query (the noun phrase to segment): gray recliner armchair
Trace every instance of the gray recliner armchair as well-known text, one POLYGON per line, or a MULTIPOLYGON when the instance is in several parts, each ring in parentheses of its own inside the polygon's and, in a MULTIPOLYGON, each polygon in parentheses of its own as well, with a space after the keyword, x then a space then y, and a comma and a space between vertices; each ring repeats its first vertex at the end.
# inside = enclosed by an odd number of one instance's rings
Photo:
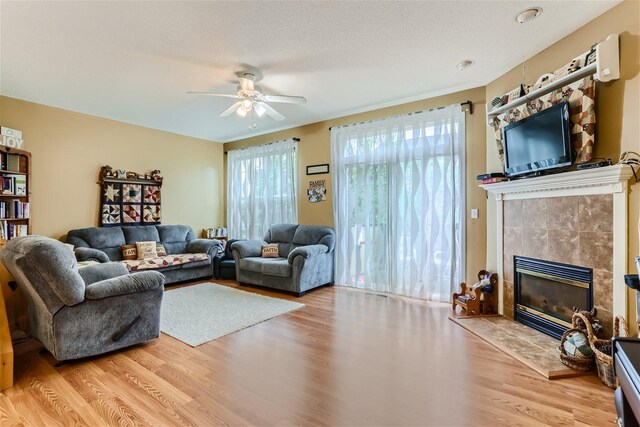
POLYGON ((40 236, 25 236, 12 239, 0 253, 0 260, 15 278, 18 286, 22 288, 29 302, 29 320, 31 332, 57 360, 64 361, 96 355, 133 345, 158 337, 160 333, 160 313, 164 287, 164 277, 161 273, 150 271, 130 274, 122 264, 112 263, 93 265, 79 269, 74 253, 57 240, 40 236))
POLYGON ((263 240, 247 240, 234 242, 231 247, 236 264, 236 280, 242 284, 249 284, 267 287, 290 292, 298 296, 302 295, 309 290, 324 285, 333 284, 334 278, 334 260, 335 232, 331 227, 290 224, 272 225, 263 240), (261 247, 268 243, 278 243, 279 258, 261 258, 261 247))

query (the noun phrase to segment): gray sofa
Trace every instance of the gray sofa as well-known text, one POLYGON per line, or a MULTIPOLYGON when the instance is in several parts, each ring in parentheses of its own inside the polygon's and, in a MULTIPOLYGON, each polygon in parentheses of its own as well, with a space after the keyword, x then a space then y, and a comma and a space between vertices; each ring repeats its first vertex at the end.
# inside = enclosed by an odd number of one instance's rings
POLYGON ((67 235, 67 243, 74 245, 78 261, 95 260, 99 262, 122 261, 121 246, 134 244, 143 241, 154 241, 163 244, 168 254, 203 253, 208 255, 209 259, 180 265, 166 267, 155 270, 164 274, 167 284, 202 278, 207 278, 213 276, 213 258, 217 253, 221 244, 218 240, 196 239, 195 234, 191 227, 184 225, 152 225, 148 226, 138 226, 87 228, 71 230, 67 235))
POLYGON ((63 361, 96 355, 137 344, 158 337, 160 332, 160 316, 164 279, 162 274, 152 271, 130 274, 122 264, 116 263, 98 264, 79 269, 73 252, 58 240, 40 236, 25 236, 12 239, 0 253, 0 259, 15 278, 18 286, 22 288, 29 302, 29 321, 32 335, 41 342, 57 360, 63 361))
POLYGON ((335 232, 331 227, 290 224, 273 225, 262 240, 248 240, 235 242, 231 246, 233 255, 236 262, 236 280, 242 284, 257 285, 290 292, 298 296, 302 295, 309 290, 327 284, 333 284, 334 276, 334 258, 335 232), (279 258, 261 258, 261 247, 268 243, 277 243, 279 250, 279 258))

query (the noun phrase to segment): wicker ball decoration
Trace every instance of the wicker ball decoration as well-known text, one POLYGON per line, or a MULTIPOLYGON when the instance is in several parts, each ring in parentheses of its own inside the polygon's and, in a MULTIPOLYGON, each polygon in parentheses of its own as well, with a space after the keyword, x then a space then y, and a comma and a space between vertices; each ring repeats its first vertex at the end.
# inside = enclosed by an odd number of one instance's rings
POLYGON ((564 353, 572 357, 583 359, 591 359, 594 357, 594 353, 590 346, 589 341, 585 333, 579 330, 572 330, 567 334, 566 338, 563 342, 564 353))

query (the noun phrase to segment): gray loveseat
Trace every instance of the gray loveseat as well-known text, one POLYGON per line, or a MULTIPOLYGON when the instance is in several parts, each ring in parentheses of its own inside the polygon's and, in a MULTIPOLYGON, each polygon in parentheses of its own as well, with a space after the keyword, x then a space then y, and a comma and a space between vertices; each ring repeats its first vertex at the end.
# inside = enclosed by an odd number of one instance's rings
POLYGON ((213 273, 213 258, 217 253, 221 243, 217 240, 201 239, 196 239, 193 229, 185 225, 151 225, 147 226, 137 226, 89 228, 70 230, 67 235, 67 243, 74 245, 78 261, 89 260, 95 260, 101 262, 118 261, 122 260, 121 246, 129 245, 144 241, 156 241, 164 246, 168 254, 191 254, 202 253, 207 254, 207 259, 199 261, 159 268, 155 270, 164 274, 167 284, 189 280, 212 277, 213 273))
POLYGON ((296 295, 300 296, 309 290, 327 284, 333 284, 334 276, 334 258, 335 232, 331 227, 289 224, 273 225, 262 240, 248 240, 235 242, 231 246, 236 263, 236 280, 242 284, 257 285, 290 292, 296 295), (261 258, 261 247, 268 243, 277 243, 279 250, 279 258, 261 258))
POLYGON ((29 302, 29 321, 32 335, 41 342, 57 360, 62 361, 97 355, 143 342, 158 337, 160 332, 160 316, 164 279, 162 274, 152 271, 129 274, 124 265, 117 263, 98 264, 79 269, 73 252, 58 240, 40 236, 25 236, 12 239, 0 253, 0 259, 15 278, 18 286, 22 288, 29 302))

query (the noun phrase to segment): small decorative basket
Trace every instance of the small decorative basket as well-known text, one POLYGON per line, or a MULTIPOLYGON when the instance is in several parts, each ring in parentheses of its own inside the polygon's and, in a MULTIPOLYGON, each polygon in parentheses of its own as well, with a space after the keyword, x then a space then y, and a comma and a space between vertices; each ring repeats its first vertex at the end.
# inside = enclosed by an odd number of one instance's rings
POLYGON ((592 369, 594 364, 594 357, 578 357, 567 354, 565 348, 565 343, 570 336, 575 333, 580 333, 585 334, 585 331, 583 329, 575 328, 571 328, 566 331, 563 335, 560 344, 559 348, 560 352, 560 356, 562 363, 571 368, 580 371, 588 371, 592 369))
MULTIPOLYGON (((617 388, 617 380, 614 371, 612 352, 612 340, 600 339, 595 336, 592 326, 582 314, 576 313, 573 318, 580 317, 587 326, 587 331, 590 345, 595 354, 596 365, 599 377, 602 383, 613 389, 617 388)), ((624 316, 617 316, 614 320, 614 336, 629 336, 629 331, 624 316), (620 324, 622 324, 624 334, 620 334, 620 324)))

